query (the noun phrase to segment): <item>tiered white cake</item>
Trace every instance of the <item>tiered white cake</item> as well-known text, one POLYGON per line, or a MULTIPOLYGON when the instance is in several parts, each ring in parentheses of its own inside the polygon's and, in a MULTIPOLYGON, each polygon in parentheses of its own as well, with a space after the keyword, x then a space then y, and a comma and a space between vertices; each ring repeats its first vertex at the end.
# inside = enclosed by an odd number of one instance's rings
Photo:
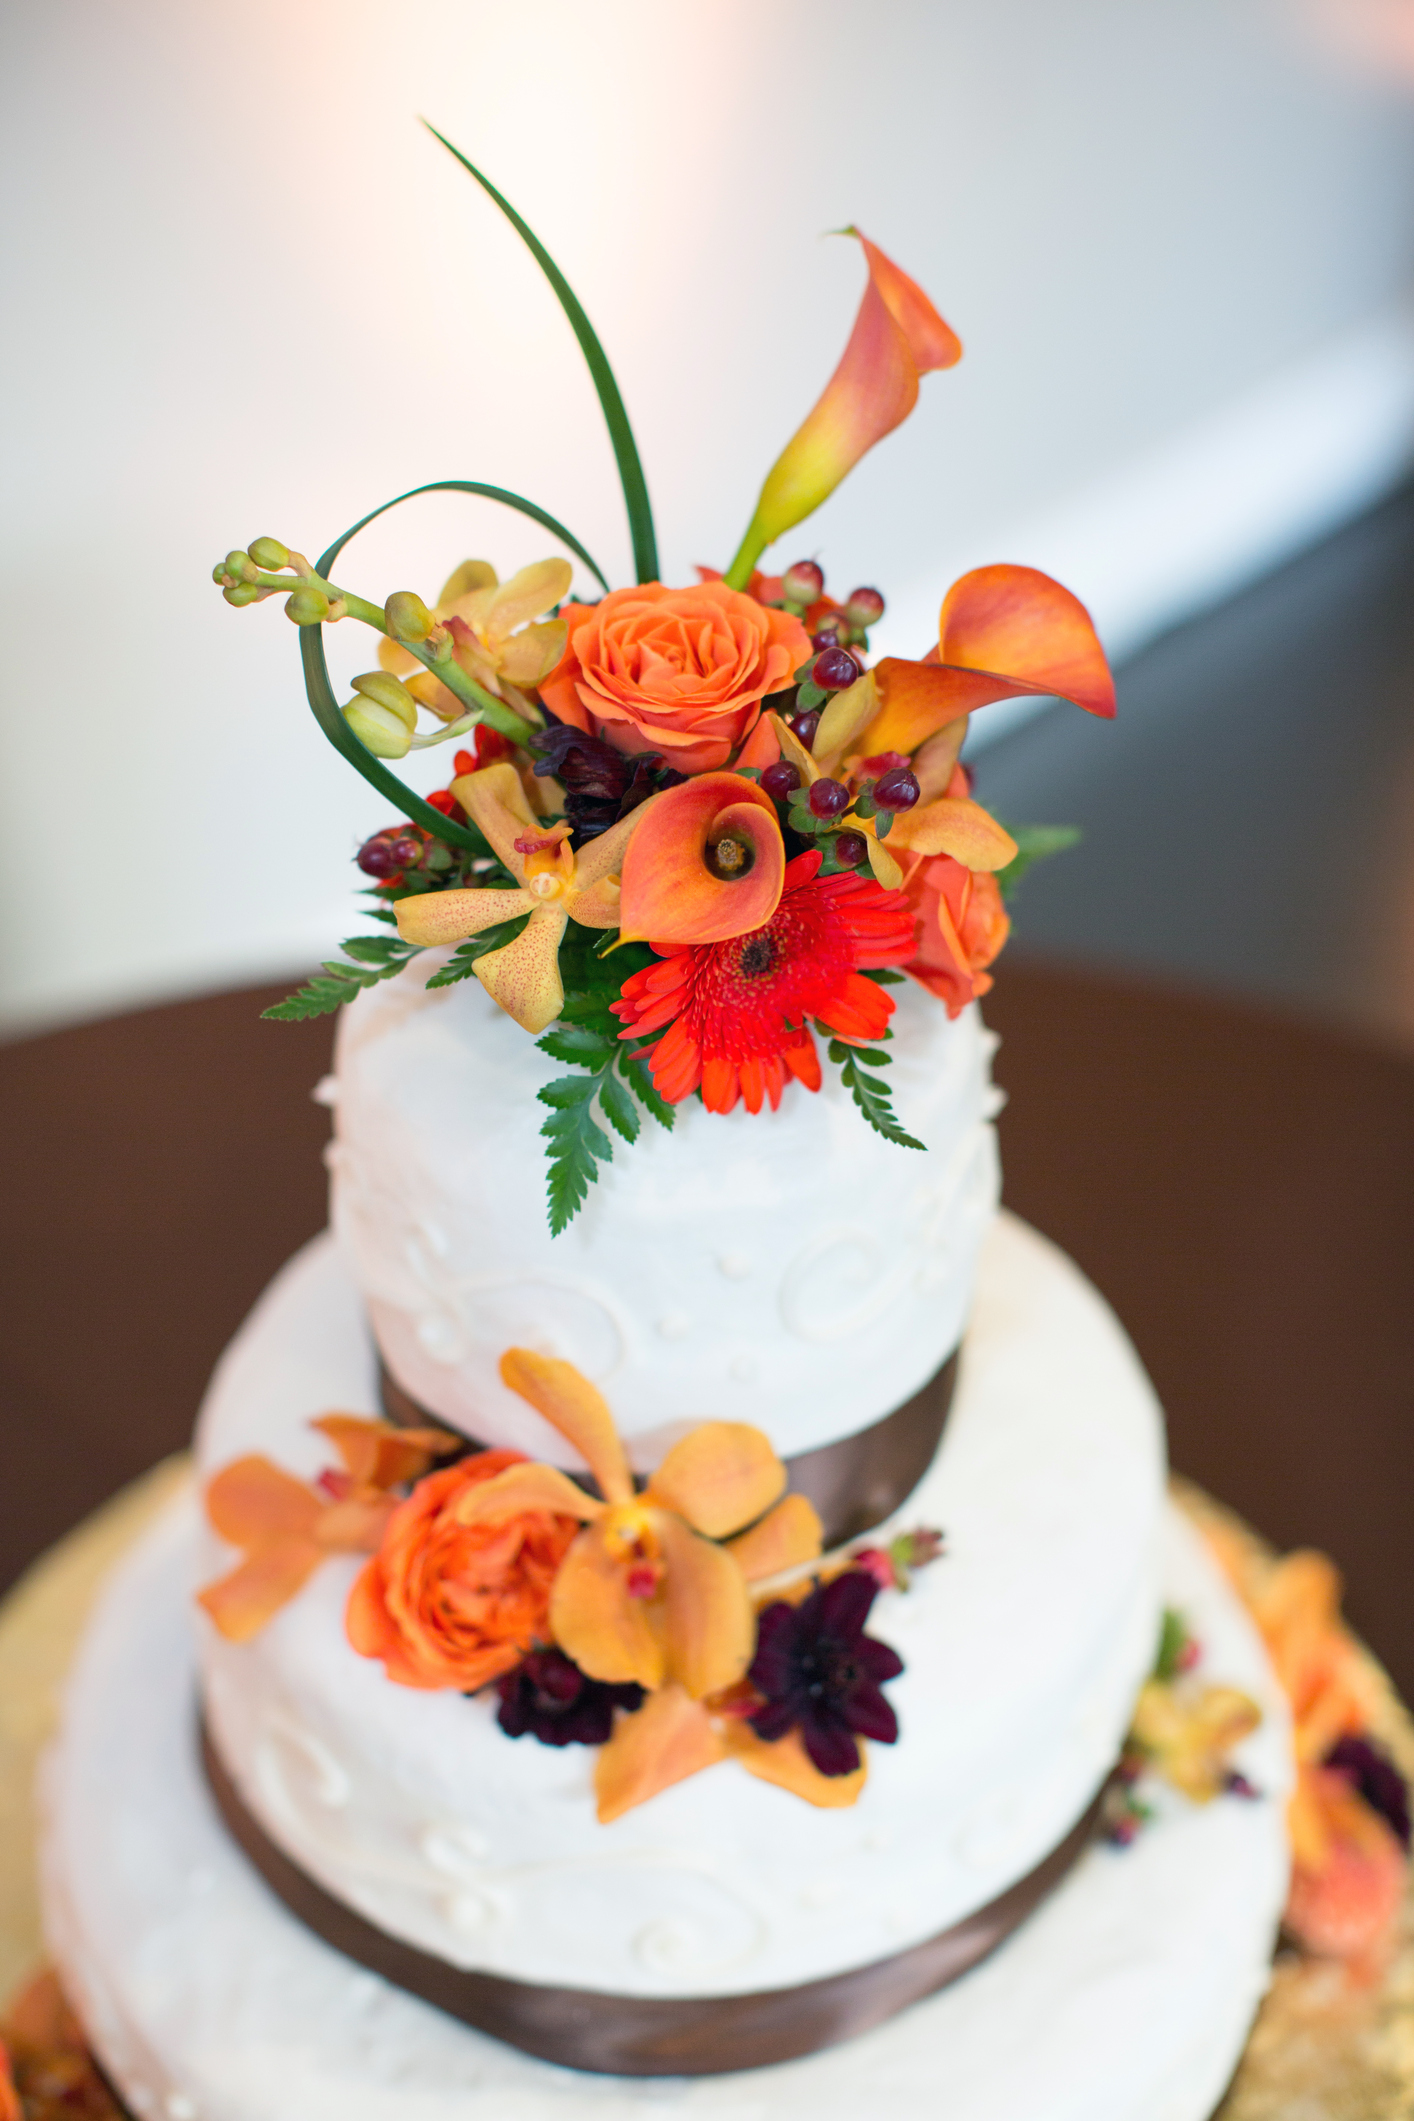
POLYGON ((965 2061, 945 2109, 951 2121, 1150 2117, 1161 2085, 1164 2121, 1204 2121, 1246 2034, 1285 1890, 1281 1716, 1253 1636, 1192 1541, 1166 1523, 1161 1417, 1134 1353, 1100 1299, 1054 1248, 996 1210, 990 1043, 974 1007, 951 1024, 932 1001, 901 989, 893 1074, 896 1109, 928 1153, 899 1150, 871 1134, 833 1078, 817 1096, 792 1089, 775 1118, 713 1117, 694 1104, 610 1170, 578 1223, 553 1242, 543 1228, 535 1086, 554 1072, 471 983, 433 996, 405 975, 346 1012, 334 1081, 334 1229, 285 1269, 223 1359, 201 1420, 202 1476, 252 1450, 311 1475, 328 1453, 306 1424, 324 1410, 377 1412, 377 1352, 415 1400, 478 1439, 573 1463, 559 1436, 500 1385, 495 1361, 514 1342, 573 1360, 606 1395, 641 1471, 693 1423, 716 1415, 759 1423, 786 1458, 864 1428, 908 1399, 950 1353, 971 1310, 957 1394, 935 1463, 879 1536, 923 1521, 946 1530, 947 1554, 907 1594, 883 1593, 869 1625, 903 1655, 897 1746, 872 1746, 868 1784, 854 1807, 819 1810, 723 1761, 604 1826, 595 1820, 591 1750, 507 1738, 489 1699, 399 1688, 347 1644, 342 1613, 357 1562, 332 1560, 252 1643, 224 1643, 182 1601, 226 1557, 187 1513, 161 1531, 116 1588, 77 1676, 49 1790, 48 1907, 54 1946, 106 2062, 138 2112, 237 2121, 611 2113, 616 2087, 525 2060, 351 1968, 277 1906, 230 1847, 194 1771, 187 1689, 196 1663, 213 1740, 243 1804, 274 1847, 366 1923, 455 1967, 613 1997, 710 1997, 789 1988, 901 1953, 990 1903, 1066 1838, 1113 1764, 1154 1651, 1164 1597, 1194 1605, 1219 1676, 1258 1693, 1269 1715, 1243 1762, 1266 1800, 1194 1811, 1176 1800, 1138 1854, 1096 1849, 992 1963, 834 2057, 699 2086, 690 2110, 723 2117, 862 2112, 883 2083, 915 2100, 941 2083, 918 2027, 934 2021, 965 2061), (1036 2032, 1035 2070, 1004 2046, 1005 2005, 1047 1993, 1082 2020, 1132 1970, 1125 2051, 1148 2057, 1126 2082, 1100 2044, 1036 2032), (968 2045, 968 1993, 997 2048, 991 2075, 968 2045), (331 2019, 293 2031, 292 1998, 331 2019), (122 1680, 126 1731, 110 1733, 122 1680))

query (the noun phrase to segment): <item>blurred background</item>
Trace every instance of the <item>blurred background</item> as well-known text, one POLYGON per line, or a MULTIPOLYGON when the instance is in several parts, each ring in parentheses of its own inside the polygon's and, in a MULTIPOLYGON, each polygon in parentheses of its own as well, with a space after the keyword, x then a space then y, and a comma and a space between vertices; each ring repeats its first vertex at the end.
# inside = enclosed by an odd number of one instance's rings
MULTIPOLYGON (((351 928, 354 846, 386 819, 377 798, 329 755, 303 704, 294 634, 275 604, 232 612, 208 578, 224 550, 267 532, 313 553, 369 507, 425 479, 460 475, 513 486, 559 515, 622 581, 628 548, 609 449, 576 345, 532 262, 492 207, 416 121, 429 117, 508 191, 567 272, 602 333, 631 409, 655 501, 666 579, 733 552, 763 471, 817 393, 841 350, 863 284, 858 250, 821 232, 855 220, 924 284, 967 345, 961 368, 925 382, 919 411, 790 542, 817 552, 834 590, 877 582, 891 602, 876 647, 921 653, 952 575, 992 558, 1041 564, 1083 596, 1123 668, 1117 728, 996 707, 980 720, 982 794, 1005 816, 1080 821, 1088 841, 1020 901, 1025 948, 1169 970, 1414 1035, 1414 912, 1372 884, 1414 806, 1408 747, 1410 520, 1400 493, 1414 455, 1414 136, 1410 10, 1388 0, 707 0, 698 6, 556 0, 248 0, 237 10, 153 0, 51 0, 8 12, 3 73, 5 519, 0 1028, 16 1033, 303 969, 351 928)), ((456 560, 486 554, 506 573, 547 546, 519 517, 439 497, 366 534, 343 564, 350 587, 433 591, 456 560)), ((347 676, 371 660, 349 625, 330 638, 347 676)), ((446 754, 430 753, 420 785, 444 781, 446 754)))

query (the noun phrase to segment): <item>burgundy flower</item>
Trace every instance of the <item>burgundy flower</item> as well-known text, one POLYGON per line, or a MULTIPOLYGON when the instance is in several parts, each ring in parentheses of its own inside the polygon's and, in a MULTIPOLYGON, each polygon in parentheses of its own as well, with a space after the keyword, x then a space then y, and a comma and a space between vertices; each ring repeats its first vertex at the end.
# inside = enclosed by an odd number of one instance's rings
POLYGON ((660 788, 680 782, 685 776, 663 768, 660 755, 650 752, 627 758, 608 744, 569 725, 551 722, 530 741, 539 773, 558 779, 565 790, 565 815, 573 827, 572 844, 577 848, 616 823, 660 788))
POLYGON ((798 1727, 810 1761, 825 1776, 847 1775, 859 1766, 858 1736, 893 1744, 899 1735, 896 1713, 880 1692, 881 1684, 901 1674, 903 1662, 891 1647, 864 1634, 864 1626, 880 1585, 867 1570, 851 1569, 816 1589, 797 1607, 781 1601, 770 1605, 759 1616, 756 1653, 747 1676, 767 1704, 748 1719, 759 1737, 775 1741, 798 1727))
POLYGON ((635 1684, 608 1684, 593 1680, 557 1648, 533 1652, 496 1682, 501 1699, 497 1720, 507 1734, 516 1738, 529 1733, 547 1745, 562 1746, 573 1743, 602 1746, 611 1736, 615 1708, 638 1709, 643 1699, 643 1689, 635 1684))
POLYGON ((1411 1848, 1410 1791, 1401 1772, 1386 1752, 1367 1738, 1346 1736, 1338 1740, 1325 1757, 1323 1765, 1339 1770, 1349 1778, 1358 1794, 1390 1827, 1406 1852, 1411 1848))

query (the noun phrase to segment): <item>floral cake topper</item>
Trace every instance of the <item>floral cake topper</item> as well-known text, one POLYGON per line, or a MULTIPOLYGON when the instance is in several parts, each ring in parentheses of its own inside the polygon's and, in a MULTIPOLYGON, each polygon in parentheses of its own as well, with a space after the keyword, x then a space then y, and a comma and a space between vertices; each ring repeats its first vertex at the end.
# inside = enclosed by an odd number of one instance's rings
POLYGON ((612 1148, 605 1125, 628 1143, 694 1095, 712 1112, 759 1111, 822 1085, 821 1041, 866 1121, 902 1148, 922 1148, 894 1115, 885 1079, 895 983, 911 977, 954 1015, 985 991, 1009 926, 1004 897, 1029 861, 1074 839, 1064 828, 1007 829, 978 804, 960 754, 973 711, 1016 695, 1059 696, 1100 717, 1114 715, 1113 681, 1087 612, 1065 588, 1031 567, 992 564, 963 575, 942 597, 937 640, 917 659, 868 656, 885 600, 870 586, 834 599, 814 558, 765 575, 758 565, 916 405, 921 377, 958 362, 962 344, 920 288, 856 228, 869 278, 846 350, 821 397, 770 469, 731 565, 678 588, 661 582, 648 491, 623 403, 601 344, 563 275, 515 210, 457 150, 443 142, 514 224, 547 275, 586 355, 607 421, 627 506, 637 582, 615 588, 575 535, 537 504, 501 488, 455 478, 418 489, 487 496, 538 522, 595 578, 598 601, 571 596, 572 562, 548 557, 502 581, 489 561, 461 562, 431 605, 409 590, 372 603, 333 579, 349 539, 397 501, 373 511, 314 562, 269 536, 228 554, 213 573, 233 606, 281 595, 300 635, 307 694, 326 735, 400 814, 358 850, 381 932, 357 937, 274 1016, 328 1012, 429 949, 450 950, 426 983, 441 988, 472 976, 569 1074, 544 1085, 551 1231, 571 1220, 612 1148), (377 660, 341 706, 330 687, 321 629, 350 618, 380 635, 377 660), (423 800, 387 763, 459 738, 450 785, 423 800))

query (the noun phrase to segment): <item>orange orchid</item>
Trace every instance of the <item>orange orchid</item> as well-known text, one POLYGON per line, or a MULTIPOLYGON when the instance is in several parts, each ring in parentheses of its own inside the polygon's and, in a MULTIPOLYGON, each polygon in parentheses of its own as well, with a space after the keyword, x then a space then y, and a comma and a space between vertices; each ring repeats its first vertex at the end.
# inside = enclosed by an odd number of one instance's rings
POLYGON ((462 1500, 462 1524, 492 1523, 532 1510, 578 1518, 584 1527, 561 1563, 550 1601, 550 1629, 556 1643, 589 1677, 609 1683, 636 1683, 652 1691, 675 1683, 693 1700, 717 1692, 739 1680, 752 1654, 754 1623, 746 1575, 723 1539, 771 1513, 787 1525, 800 1525, 799 1499, 780 1500, 787 1473, 764 1434, 749 1425, 710 1421, 699 1425, 670 1449, 642 1493, 636 1493, 624 1450, 603 1397, 573 1365, 514 1347, 500 1361, 502 1379, 556 1428, 585 1460, 600 1492, 596 1498, 556 1468, 530 1462, 511 1466, 462 1500))
POLYGON ((702 774, 660 794, 624 853, 620 915, 624 939, 650 939, 656 944, 699 945, 728 940, 762 927, 773 915, 781 898, 785 869, 784 845, 774 805, 756 783, 732 772, 702 774))
MULTIPOLYGON (((528 565, 502 585, 490 562, 465 560, 444 583, 433 612, 434 619, 452 632, 455 659, 465 674, 532 722, 537 719, 524 690, 536 688, 563 656, 567 632, 564 619, 540 619, 539 615, 561 603, 570 590, 573 569, 567 560, 554 558, 528 565)), ((381 668, 401 678, 419 703, 447 723, 465 714, 466 706, 400 643, 385 635, 378 650, 381 668)))
POLYGON ((762 551, 819 507, 865 453, 909 416, 917 401, 921 374, 953 366, 962 356, 962 344, 915 282, 855 228, 840 231, 858 238, 864 250, 870 277, 845 353, 821 397, 766 477, 749 529, 725 578, 732 587, 744 589, 762 551))
POLYGON ((402 1428, 352 1415, 330 1414, 311 1423, 334 1443, 345 1463, 343 1472, 325 1474, 316 1486, 303 1483, 261 1454, 249 1454, 224 1467, 209 1484, 204 1498, 208 1519, 220 1538, 244 1551, 244 1558, 232 1571, 200 1592, 197 1598, 223 1636, 238 1643, 251 1639, 298 1592, 322 1561, 332 1554, 375 1552, 399 1499, 395 1488, 420 1477, 437 1457, 459 1447, 462 1439, 437 1429, 402 1428))
POLYGON ((565 821, 545 825, 532 815, 519 774, 509 762, 502 761, 451 782, 452 792, 519 884, 511 889, 456 889, 405 897, 394 904, 402 938, 425 947, 459 941, 528 912, 528 926, 509 943, 479 958, 474 973, 491 998, 524 1028, 537 1034, 558 1018, 565 1001, 557 958, 567 921, 602 929, 618 928, 621 919, 619 873, 631 840, 662 797, 651 798, 575 854, 569 844, 571 828, 565 821))

